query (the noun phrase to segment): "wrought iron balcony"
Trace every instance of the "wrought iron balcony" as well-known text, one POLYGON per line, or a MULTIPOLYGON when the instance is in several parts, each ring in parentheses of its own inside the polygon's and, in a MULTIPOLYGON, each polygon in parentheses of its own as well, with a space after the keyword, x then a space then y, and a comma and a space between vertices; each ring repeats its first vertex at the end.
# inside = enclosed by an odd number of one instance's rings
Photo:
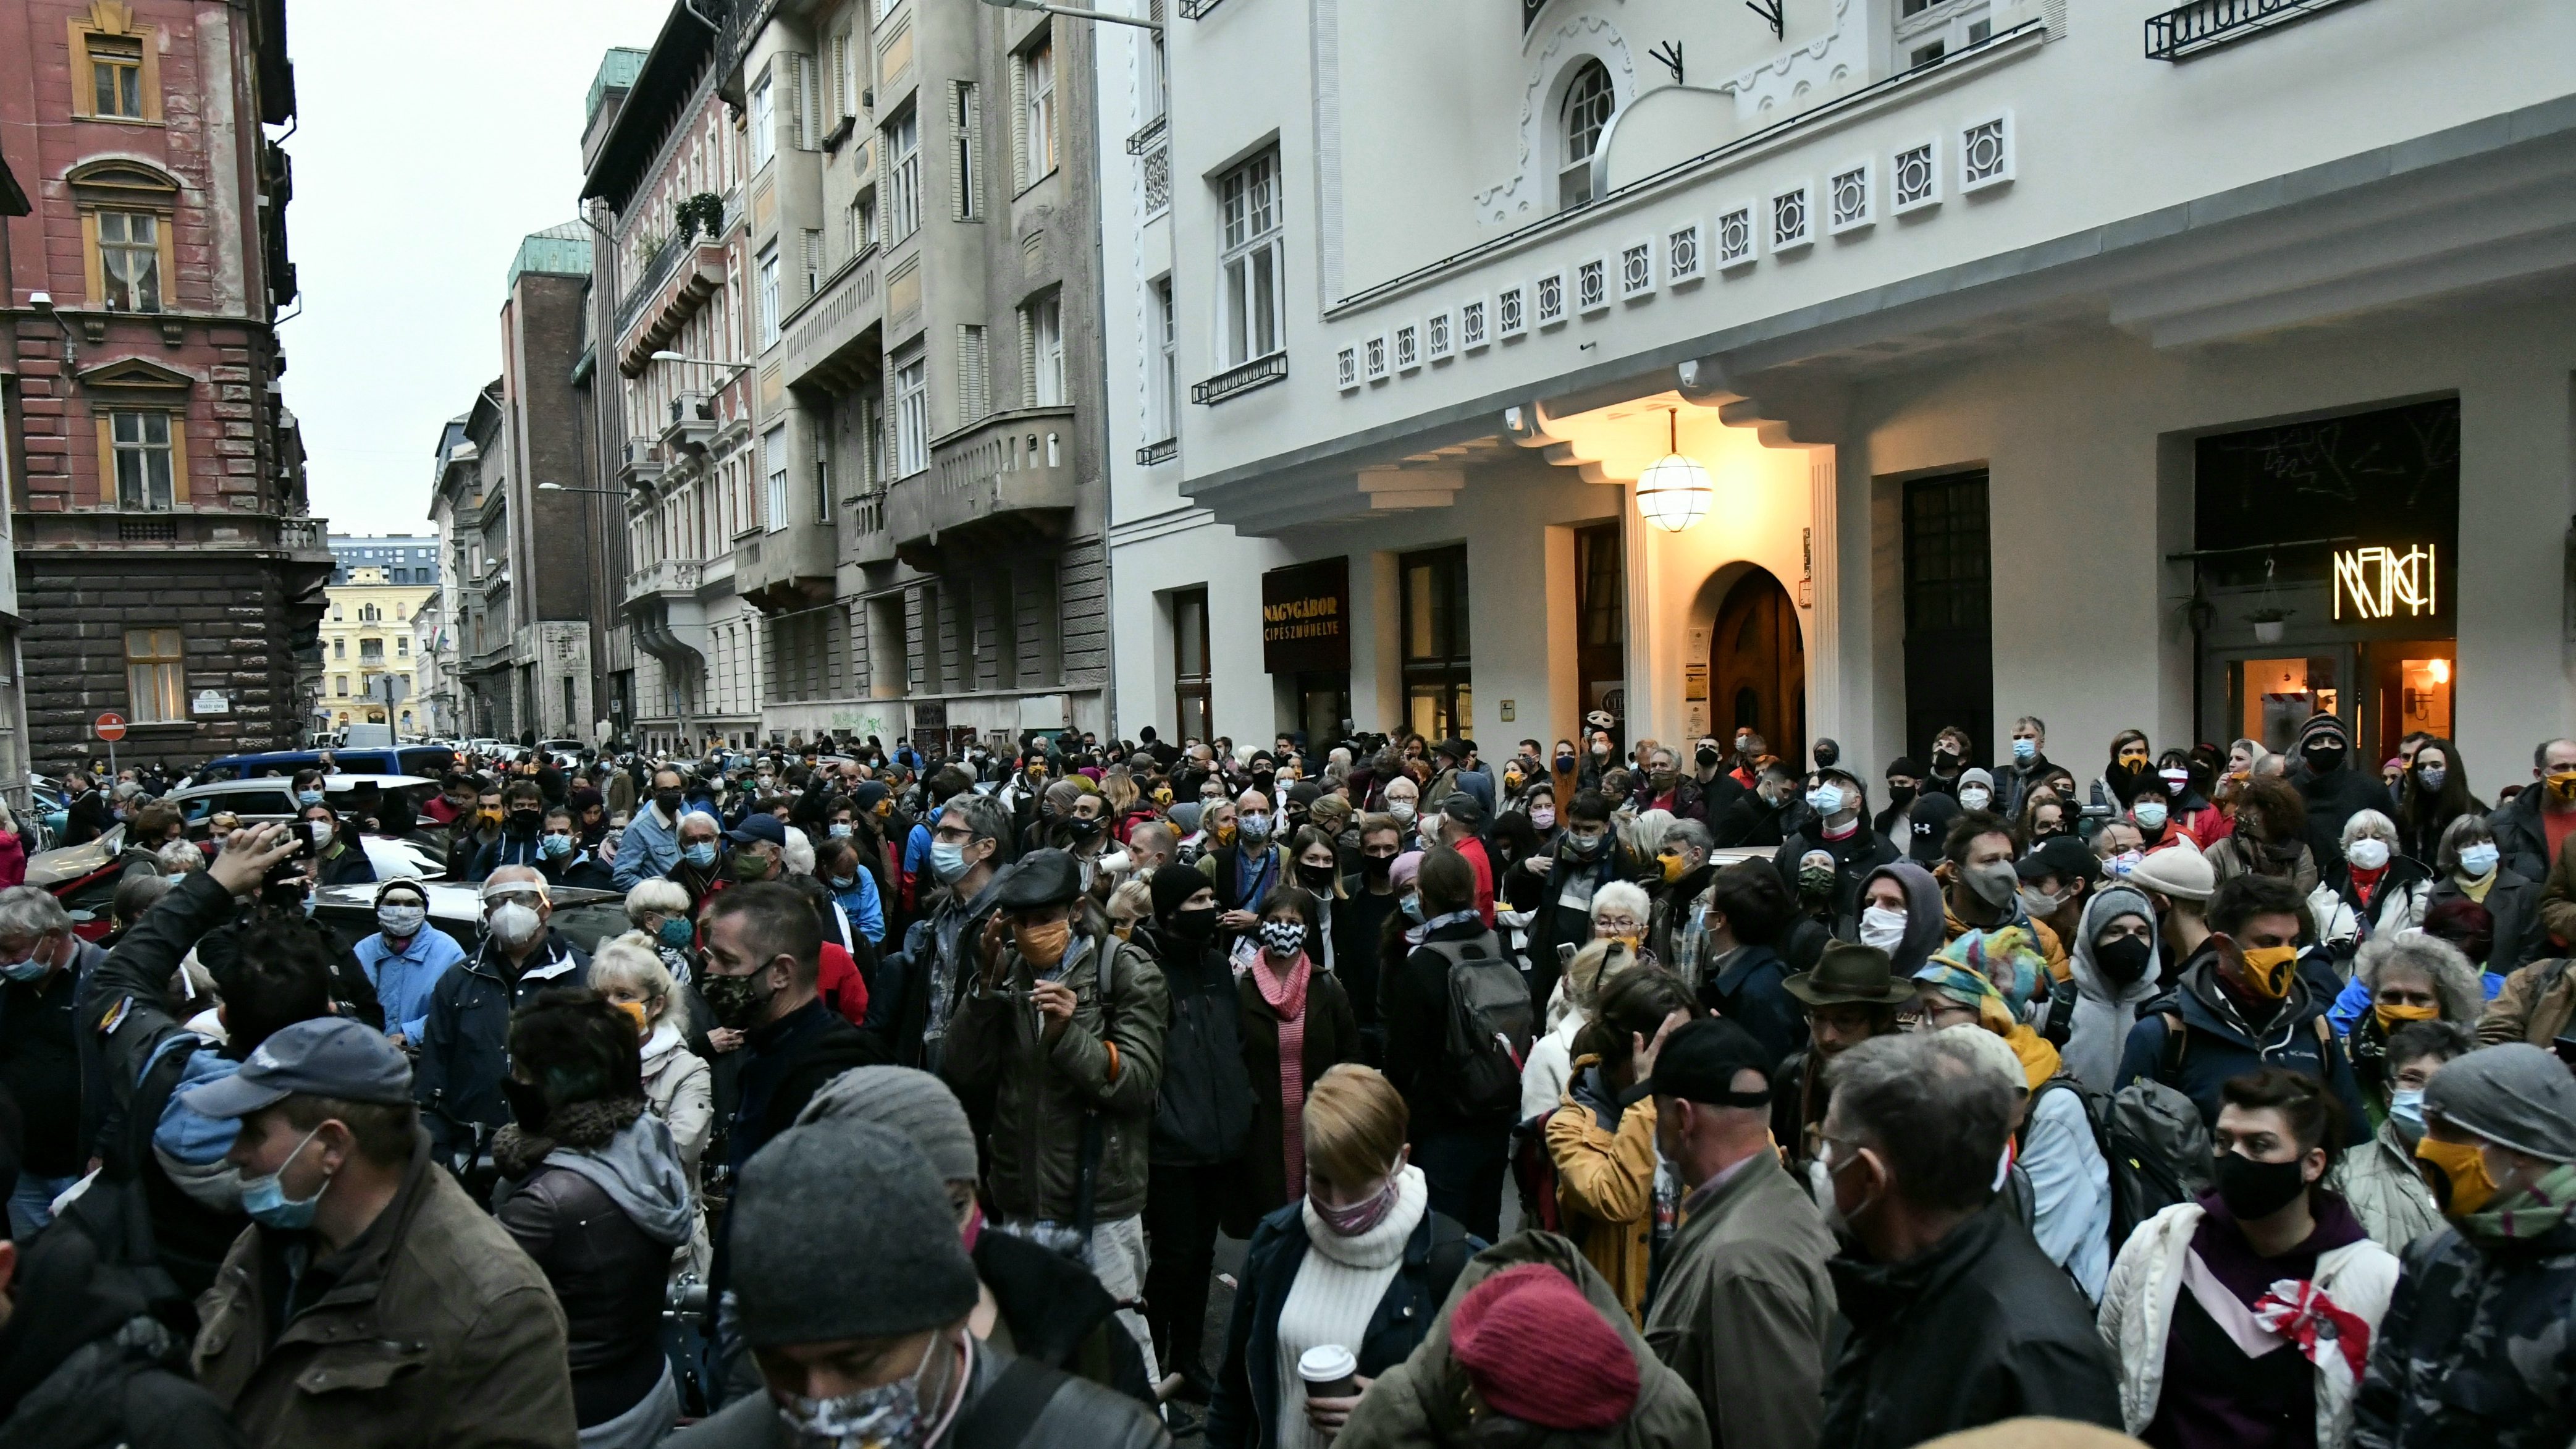
POLYGON ((1192 402, 1199 404, 1214 404, 1251 390, 1285 379, 1288 374, 1287 353, 1280 351, 1252 361, 1192 385, 1192 402))
POLYGON ((1218 7, 1222 0, 1179 0, 1179 13, 1184 18, 1195 20, 1202 19, 1218 7))
POLYGON ((1151 466, 1172 460, 1177 456, 1177 438, 1167 438, 1138 449, 1135 455, 1138 465, 1151 466))
POLYGON ((2145 20, 2145 57, 2176 62, 2207 50, 2244 40, 2351 0, 2196 0, 2145 20))
POLYGON ((1167 112, 1153 118, 1131 135, 1124 144, 1128 154, 1141 156, 1154 147, 1164 144, 1168 136, 1169 118, 1167 112))

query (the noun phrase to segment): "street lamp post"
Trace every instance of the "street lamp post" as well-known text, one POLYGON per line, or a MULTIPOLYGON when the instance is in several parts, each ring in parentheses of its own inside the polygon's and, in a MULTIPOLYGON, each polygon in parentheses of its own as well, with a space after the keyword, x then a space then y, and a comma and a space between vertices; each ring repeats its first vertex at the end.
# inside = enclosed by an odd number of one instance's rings
POLYGON ((997 8, 1030 10, 1049 14, 1121 24, 1157 31, 1164 29, 1163 23, 1144 17, 1132 17, 1083 8, 1047 3, 1037 0, 984 0, 997 8))

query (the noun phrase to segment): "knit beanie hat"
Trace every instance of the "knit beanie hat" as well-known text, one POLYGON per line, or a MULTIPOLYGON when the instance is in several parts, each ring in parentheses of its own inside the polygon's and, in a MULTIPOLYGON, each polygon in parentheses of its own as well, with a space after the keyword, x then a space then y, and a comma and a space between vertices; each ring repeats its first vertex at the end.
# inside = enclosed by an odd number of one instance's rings
POLYGON ((1165 922, 1192 896, 1211 885, 1211 877, 1192 866, 1168 865, 1155 869, 1150 884, 1153 914, 1156 922, 1165 922))
POLYGON ((2351 741, 2348 727, 2335 713, 2320 711, 2311 715, 2300 727, 2297 747, 2302 751, 2321 739, 2348 748, 2351 741))
POLYGON ((1421 850, 1403 852, 1396 857, 1390 865, 1390 880, 1394 890, 1399 893, 1415 885, 1424 856, 1421 850))
POLYGON ((2556 1163, 2576 1163, 2576 1079, 2551 1051, 2518 1041, 2482 1048, 2444 1064, 2427 1085, 2424 1112, 2518 1153, 2556 1163))
POLYGON ((977 1143, 967 1115, 952 1090, 936 1076, 918 1069, 886 1065, 854 1068, 835 1076, 818 1089, 796 1119, 799 1125, 829 1120, 869 1123, 893 1129, 913 1143, 948 1183, 978 1179, 977 1143))
POLYGON ((2126 878, 2129 885, 2170 898, 2205 903, 2215 891, 2214 869, 2200 851, 2182 843, 2147 855, 2131 869, 2126 878))
POLYGON ((1485 1402, 1502 1414, 1547 1428, 1563 1430, 1601 1430, 1617 1424, 1632 1410, 1640 1389, 1640 1375, 1631 1349, 1581 1291, 1558 1269, 1533 1262, 1486 1277, 1459 1300, 1450 1325, 1452 1352, 1485 1402))
POLYGON ((728 1229, 733 1291, 743 1338, 754 1348, 906 1335, 958 1322, 974 1307, 980 1291, 942 1175, 922 1152, 893 1128, 857 1121, 831 1120, 796 1125, 767 1143, 743 1168, 728 1229))

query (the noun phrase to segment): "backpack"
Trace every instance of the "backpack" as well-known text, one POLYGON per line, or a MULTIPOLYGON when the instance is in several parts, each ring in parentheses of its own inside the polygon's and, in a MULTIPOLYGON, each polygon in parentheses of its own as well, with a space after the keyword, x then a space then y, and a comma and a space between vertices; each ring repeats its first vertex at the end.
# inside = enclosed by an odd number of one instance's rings
POLYGON ((2132 1230, 2166 1207, 2188 1201, 2213 1185, 2213 1156, 2207 1128, 2197 1105, 2186 1094, 2160 1080, 2177 1074, 2188 1045, 2188 1031, 2178 1014, 2158 1013, 2168 1033, 2157 1077, 2144 1078, 2124 1086, 2101 1107, 2099 1093, 2087 1093, 2088 1114, 2096 1111, 2097 1138, 2109 1167, 2112 1199, 2111 1243, 2123 1244, 2132 1230))
POLYGON ((1521 1071, 1534 1040, 1535 1016, 1529 987, 1517 968, 1499 953, 1497 938, 1489 931, 1474 940, 1423 943, 1448 963, 1442 1080, 1449 1104, 1463 1117, 1478 1118, 1515 1114, 1520 1096, 1521 1071))

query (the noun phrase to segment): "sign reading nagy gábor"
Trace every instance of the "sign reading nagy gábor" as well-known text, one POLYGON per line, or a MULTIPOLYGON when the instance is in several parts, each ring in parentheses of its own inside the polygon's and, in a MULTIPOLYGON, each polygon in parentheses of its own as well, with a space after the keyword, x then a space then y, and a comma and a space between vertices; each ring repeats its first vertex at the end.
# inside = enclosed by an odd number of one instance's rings
POLYGON ((1349 669, 1350 656, 1348 624, 1350 606, 1348 557, 1339 556, 1266 572, 1262 577, 1264 668, 1272 674, 1349 669))

